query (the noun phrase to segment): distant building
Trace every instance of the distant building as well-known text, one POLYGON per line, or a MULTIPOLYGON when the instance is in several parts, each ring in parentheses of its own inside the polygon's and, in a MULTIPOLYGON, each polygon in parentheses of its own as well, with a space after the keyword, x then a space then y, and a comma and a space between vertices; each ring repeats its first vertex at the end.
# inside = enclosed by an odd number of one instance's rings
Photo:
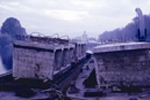
POLYGON ((86 33, 86 31, 84 31, 84 34, 82 36, 82 42, 86 43, 87 45, 88 41, 88 37, 86 33))
POLYGON ((85 30, 82 36, 83 37, 77 37, 71 40, 74 42, 81 42, 86 43, 87 47, 86 49, 88 50, 92 50, 93 47, 100 45, 100 41, 99 43, 96 39, 97 38, 89 37, 88 36, 86 33, 86 32, 85 30))

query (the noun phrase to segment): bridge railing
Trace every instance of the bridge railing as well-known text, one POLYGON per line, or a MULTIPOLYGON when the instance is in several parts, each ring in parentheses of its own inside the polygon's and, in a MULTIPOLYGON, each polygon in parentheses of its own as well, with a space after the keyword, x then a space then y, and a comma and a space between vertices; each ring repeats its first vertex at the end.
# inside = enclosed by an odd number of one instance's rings
POLYGON ((41 33, 38 33, 37 31, 37 35, 33 34, 36 32, 34 32, 29 35, 16 35, 15 39, 18 40, 26 41, 29 42, 27 41, 34 42, 35 42, 47 44, 67 44, 71 41, 70 40, 68 36, 63 36, 61 37, 60 38, 58 34, 54 34, 50 36, 46 36, 41 33), (64 37, 67 37, 65 40, 64 37), (56 36, 58 37, 53 37, 56 36))
MULTIPOLYGON (((138 42, 140 41, 136 38, 126 38, 122 39, 123 38, 119 39, 102 39, 98 41, 102 44, 108 44, 119 43, 132 42, 138 42)), ((147 40, 142 42, 150 42, 150 40, 149 39, 145 39, 147 40)))

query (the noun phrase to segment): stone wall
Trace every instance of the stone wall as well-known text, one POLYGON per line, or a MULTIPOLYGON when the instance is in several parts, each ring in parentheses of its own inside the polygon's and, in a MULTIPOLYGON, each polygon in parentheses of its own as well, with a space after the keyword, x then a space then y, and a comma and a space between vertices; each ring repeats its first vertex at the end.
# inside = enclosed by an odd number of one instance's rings
POLYGON ((14 48, 13 53, 14 57, 13 55, 13 77, 22 78, 31 78, 48 79, 52 79, 52 75, 53 65, 54 54, 53 53, 48 51, 46 52, 47 51, 43 51, 39 50, 41 51, 35 49, 19 48, 14 48))
POLYGON ((97 66, 96 65, 97 69, 96 72, 98 76, 98 82, 99 80, 101 84, 106 83, 110 84, 111 85, 120 85, 122 84, 126 86, 128 85, 143 86, 150 85, 150 57, 149 50, 144 49, 142 50, 134 50, 124 51, 114 52, 100 53, 94 54, 95 58, 96 58, 97 66))
POLYGON ((46 79, 53 80, 53 76, 61 71, 66 69, 71 66, 73 55, 74 45, 70 44, 66 45, 58 45, 48 44, 50 45, 45 44, 32 42, 16 41, 13 46, 14 46, 13 53, 13 77, 22 78, 31 78, 42 79, 46 79))
POLYGON ((44 79, 48 79, 53 80, 53 76, 64 71, 64 70, 68 70, 71 66, 71 65, 74 61, 76 64, 76 59, 77 57, 77 61, 86 56, 86 52, 85 46, 87 45, 83 44, 81 46, 80 42, 79 45, 77 42, 76 46, 76 48, 74 44, 60 44, 62 45, 49 44, 39 43, 31 41, 22 41, 18 40, 14 42, 13 47, 13 77, 22 78, 29 78, 44 79))

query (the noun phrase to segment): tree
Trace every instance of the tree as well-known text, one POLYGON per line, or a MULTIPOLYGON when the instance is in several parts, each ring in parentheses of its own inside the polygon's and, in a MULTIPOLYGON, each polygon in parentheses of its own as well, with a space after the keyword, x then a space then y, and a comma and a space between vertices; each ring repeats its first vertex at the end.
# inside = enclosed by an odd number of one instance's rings
POLYGON ((15 35, 26 35, 26 32, 24 28, 22 28, 20 23, 19 20, 15 19, 17 18, 9 17, 11 18, 7 18, 6 20, 2 25, 0 32, 1 32, 0 35, 0 53, 2 60, 2 62, 5 68, 7 69, 11 69, 12 67, 12 60, 13 58, 12 59, 13 55, 12 57, 13 52, 13 48, 12 46, 14 38, 15 40, 15 35))
POLYGON ((17 18, 9 17, 11 18, 7 18, 5 22, 2 24, 1 31, 2 34, 6 34, 10 35, 14 40, 15 36, 15 35, 20 34, 21 35, 25 35, 26 33, 25 29, 21 27, 21 25, 19 21, 20 20, 15 19, 17 18))

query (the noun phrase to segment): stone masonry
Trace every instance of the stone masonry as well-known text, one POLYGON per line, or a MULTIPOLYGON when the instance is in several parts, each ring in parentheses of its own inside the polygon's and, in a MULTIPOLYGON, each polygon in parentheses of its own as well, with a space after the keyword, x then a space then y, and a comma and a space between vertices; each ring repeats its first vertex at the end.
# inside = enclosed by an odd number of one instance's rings
MULTIPOLYGON (((146 46, 143 42, 142 46, 140 43, 140 45, 145 48, 141 48, 140 50, 140 47, 138 43, 133 43, 133 46, 129 45, 133 48, 130 48, 130 50, 126 49, 120 49, 125 45, 118 45, 116 46, 112 45, 112 47, 107 45, 105 46, 99 47, 102 51, 101 53, 100 51, 98 52, 96 51, 94 54, 95 59, 96 63, 96 72, 97 80, 99 84, 106 84, 106 83, 110 85, 122 85, 126 86, 130 85, 139 86, 150 86, 150 53, 149 46, 146 42, 146 46), (113 49, 113 51, 112 52, 111 48, 115 48, 118 50, 113 49), (108 47, 110 50, 109 52, 108 47), (138 45, 138 49, 137 47, 138 45), (105 50, 107 51, 104 51, 105 50)), ((127 44, 125 48, 129 48, 127 44)), ((96 48, 97 50, 98 50, 98 48, 96 48)))

